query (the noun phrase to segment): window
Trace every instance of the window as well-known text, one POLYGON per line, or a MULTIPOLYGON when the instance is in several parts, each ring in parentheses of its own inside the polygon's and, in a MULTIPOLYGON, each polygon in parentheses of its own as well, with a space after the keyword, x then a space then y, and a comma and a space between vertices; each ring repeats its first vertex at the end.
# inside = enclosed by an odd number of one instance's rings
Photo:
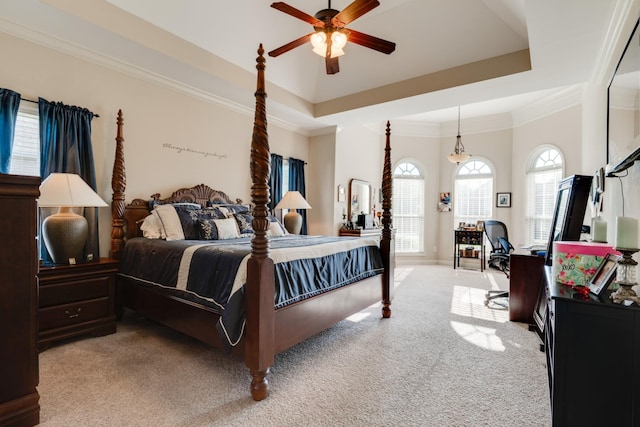
POLYGON ((396 244, 395 249, 397 253, 419 253, 423 252, 424 241, 423 223, 424 225, 424 179, 418 168, 415 164, 408 162, 404 162, 397 165, 394 171, 393 194, 393 219, 394 227, 396 232, 395 236, 396 244))
POLYGON ((17 115, 9 174, 39 176, 40 174, 40 151, 39 128, 39 119, 38 106, 24 106, 22 102, 17 115))
POLYGON ((531 162, 527 172, 527 204, 525 220, 526 235, 527 243, 531 245, 546 245, 548 241, 558 185, 563 175, 563 159, 558 149, 545 147, 533 153, 531 162))
POLYGON ((468 224, 476 224, 478 220, 483 220, 490 219, 492 215, 493 189, 493 172, 490 166, 481 159, 470 160, 459 166, 455 179, 454 188, 454 223, 456 228, 461 221, 468 224))

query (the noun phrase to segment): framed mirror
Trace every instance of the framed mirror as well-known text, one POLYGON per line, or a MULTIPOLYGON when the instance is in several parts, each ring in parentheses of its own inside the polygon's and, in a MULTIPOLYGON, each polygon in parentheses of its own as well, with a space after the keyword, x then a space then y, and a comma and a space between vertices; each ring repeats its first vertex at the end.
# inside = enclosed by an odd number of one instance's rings
POLYGON ((369 182, 357 179, 353 179, 350 181, 349 192, 349 201, 348 206, 349 210, 348 215, 348 220, 355 220, 354 215, 362 213, 371 213, 372 190, 369 182))
POLYGON ((637 23, 620 60, 608 89, 607 156, 607 162, 613 166, 609 173, 615 173, 622 172, 640 158, 640 105, 638 101, 640 94, 640 31, 637 23))

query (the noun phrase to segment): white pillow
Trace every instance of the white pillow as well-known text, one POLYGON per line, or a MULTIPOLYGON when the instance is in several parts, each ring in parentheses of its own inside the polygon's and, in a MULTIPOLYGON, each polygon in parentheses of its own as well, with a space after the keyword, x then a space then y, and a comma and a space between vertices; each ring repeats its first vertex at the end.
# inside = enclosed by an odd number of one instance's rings
POLYGON ((225 239, 239 238, 239 232, 236 220, 233 218, 228 218, 226 219, 215 219, 214 222, 216 226, 218 233, 218 239, 222 240, 225 239))
POLYGON ((278 222, 272 221, 271 220, 269 228, 267 231, 267 236, 272 237, 284 236, 285 234, 281 226, 278 222))
POLYGON ((170 204, 156 206, 154 211, 158 214, 163 226, 167 241, 172 240, 184 240, 184 234, 180 220, 174 207, 170 204))
POLYGON ((140 228, 143 233, 144 237, 152 239, 164 239, 165 237, 164 230, 160 219, 155 211, 149 215, 145 218, 140 228))

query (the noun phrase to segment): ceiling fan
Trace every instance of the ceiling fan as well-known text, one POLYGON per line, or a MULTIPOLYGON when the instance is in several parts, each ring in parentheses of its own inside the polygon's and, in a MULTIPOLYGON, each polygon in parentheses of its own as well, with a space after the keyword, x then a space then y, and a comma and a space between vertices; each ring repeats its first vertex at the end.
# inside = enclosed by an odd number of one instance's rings
POLYGON ((395 49, 395 43, 391 42, 353 30, 344 27, 351 22, 380 5, 379 0, 355 0, 344 9, 340 11, 331 8, 331 0, 328 0, 328 8, 319 11, 313 17, 283 2, 273 2, 271 7, 308 23, 314 27, 315 31, 310 33, 269 52, 269 56, 276 57, 310 41, 314 47, 313 51, 321 56, 325 57, 326 69, 327 74, 334 74, 339 72, 338 57, 344 54, 343 48, 347 41, 387 54, 392 53, 395 49))

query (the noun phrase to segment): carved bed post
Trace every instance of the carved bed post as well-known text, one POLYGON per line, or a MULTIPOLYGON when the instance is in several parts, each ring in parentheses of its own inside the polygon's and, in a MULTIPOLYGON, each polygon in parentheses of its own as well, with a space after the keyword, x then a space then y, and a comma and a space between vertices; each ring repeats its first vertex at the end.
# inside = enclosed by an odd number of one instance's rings
POLYGON ((245 363, 250 370, 252 378, 251 387, 251 394, 254 400, 261 400, 268 396, 268 383, 267 376, 270 366, 274 363, 275 319, 274 296, 275 291, 274 264, 269 255, 269 242, 267 236, 269 223, 267 206, 270 199, 269 181, 270 173, 270 150, 268 141, 265 99, 266 97, 264 75, 265 64, 264 49, 260 43, 257 60, 257 89, 255 93, 256 105, 251 148, 250 166, 252 181, 251 195, 253 206, 253 227, 255 235, 252 240, 252 252, 247 264, 247 281, 245 287, 246 312, 245 349, 245 363))
POLYGON ((119 109, 117 120, 117 131, 115 157, 112 175, 112 188, 113 192, 112 197, 112 224, 111 241, 110 258, 116 259, 120 259, 122 250, 124 245, 124 226, 125 196, 126 180, 123 145, 124 139, 122 135, 123 123, 122 111, 119 109))
POLYGON ((395 258, 394 254, 395 250, 395 244, 392 229, 392 216, 391 212, 392 206, 392 175, 390 139, 390 123, 388 120, 386 128, 386 137, 385 154, 383 170, 382 189, 383 198, 382 203, 383 214, 382 215, 382 221, 383 227, 380 245, 381 249, 384 268, 382 290, 382 314, 384 318, 391 318, 391 302, 393 298, 395 258))

